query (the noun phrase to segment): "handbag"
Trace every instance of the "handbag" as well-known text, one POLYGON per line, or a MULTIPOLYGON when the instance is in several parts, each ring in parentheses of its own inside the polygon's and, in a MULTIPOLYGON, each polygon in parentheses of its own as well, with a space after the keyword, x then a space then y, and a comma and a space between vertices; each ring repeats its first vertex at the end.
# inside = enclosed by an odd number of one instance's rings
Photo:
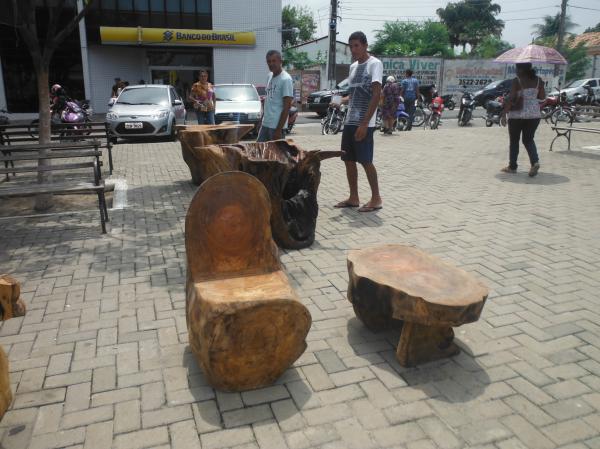
MULTIPOLYGON (((522 93, 522 88, 520 88, 516 93, 516 98, 511 97, 510 100, 510 111, 519 111, 523 109, 524 101, 524 99, 522 93)), ((521 83, 519 78, 517 76, 516 80, 517 79, 519 83, 519 87, 521 87, 521 83)))

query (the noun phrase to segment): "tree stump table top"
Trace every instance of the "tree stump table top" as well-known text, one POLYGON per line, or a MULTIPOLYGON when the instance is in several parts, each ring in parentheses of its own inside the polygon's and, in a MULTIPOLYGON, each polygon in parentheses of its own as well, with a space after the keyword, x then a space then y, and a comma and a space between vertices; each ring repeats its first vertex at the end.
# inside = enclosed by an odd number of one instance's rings
POLYGON ((402 320, 404 324, 397 357, 402 365, 409 366, 419 361, 426 361, 456 353, 458 348, 451 344, 453 333, 451 327, 460 325, 478 320, 488 295, 488 289, 470 274, 416 248, 399 245, 385 245, 350 252, 348 256, 349 285, 348 298, 353 305, 358 317, 372 330, 379 330, 393 325, 393 320, 402 320))

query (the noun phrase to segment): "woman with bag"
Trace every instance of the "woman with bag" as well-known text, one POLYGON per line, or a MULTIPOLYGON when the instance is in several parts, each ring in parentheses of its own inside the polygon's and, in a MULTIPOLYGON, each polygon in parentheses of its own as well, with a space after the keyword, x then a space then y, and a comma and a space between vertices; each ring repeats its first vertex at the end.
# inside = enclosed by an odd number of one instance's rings
POLYGON ((510 144, 509 165, 500 170, 505 173, 516 173, 519 150, 519 141, 521 137, 529 156, 531 167, 529 171, 530 178, 536 176, 540 167, 538 154, 534 138, 536 130, 540 122, 541 116, 539 101, 545 98, 544 82, 536 74, 531 63, 516 63, 516 70, 517 77, 513 80, 509 97, 504 103, 504 108, 501 121, 505 126, 508 114, 508 127, 510 144))
POLYGON ((214 114, 215 108, 215 94, 213 85, 208 82, 208 72, 202 69, 199 74, 200 80, 192 85, 189 98, 192 103, 197 116, 198 124, 215 124, 215 118, 214 114))

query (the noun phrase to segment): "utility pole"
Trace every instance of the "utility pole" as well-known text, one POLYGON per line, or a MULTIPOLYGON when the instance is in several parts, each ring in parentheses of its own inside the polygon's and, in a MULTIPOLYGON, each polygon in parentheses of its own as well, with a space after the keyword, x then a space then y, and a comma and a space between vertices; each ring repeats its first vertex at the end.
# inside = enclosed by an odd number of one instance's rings
POLYGON ((336 84, 336 79, 335 75, 336 71, 336 45, 337 23, 337 12, 338 0, 331 0, 330 10, 329 33, 328 67, 327 74, 328 84, 329 88, 334 88, 336 84))
POLYGON ((564 40, 565 28, 566 12, 567 4, 568 0, 561 0, 561 11, 560 15, 558 35, 557 46, 557 51, 561 52, 564 40))

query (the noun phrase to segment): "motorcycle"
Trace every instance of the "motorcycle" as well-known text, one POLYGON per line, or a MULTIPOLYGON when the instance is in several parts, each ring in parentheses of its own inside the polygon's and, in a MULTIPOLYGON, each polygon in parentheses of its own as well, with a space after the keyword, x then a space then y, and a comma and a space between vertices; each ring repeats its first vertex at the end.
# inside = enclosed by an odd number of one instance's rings
POLYGON ((495 100, 491 100, 486 103, 486 127, 490 127, 496 124, 500 126, 501 122, 502 113, 504 108, 504 97, 499 95, 495 100))
POLYGON ((294 106, 291 106, 288 113, 287 129, 287 133, 291 133, 292 130, 295 124, 298 114, 298 108, 294 106))
POLYGON ((454 109, 456 105, 453 99, 454 95, 452 94, 446 94, 448 95, 444 95, 441 97, 446 108, 451 111, 454 110, 454 109))
MULTIPOLYGON (((393 125, 393 129, 400 131, 404 131, 408 129, 408 120, 409 116, 405 108, 404 101, 402 97, 400 97, 400 102, 396 111, 396 115, 395 120, 393 125)), ((380 130, 381 132, 385 132, 385 127, 383 126, 382 113, 379 108, 377 112, 376 124, 376 128, 380 130)))
MULTIPOLYGON (((560 102, 559 96, 548 96, 540 105, 541 118, 547 122, 550 118, 552 114, 558 106, 560 102)), ((565 94, 560 94, 563 95, 565 94)))
POLYGON ((460 103, 460 107, 458 117, 458 126, 466 126, 471 120, 473 115, 473 111, 475 107, 475 102, 471 93, 465 90, 461 98, 460 103))
POLYGON ((437 129, 441 124, 441 119, 442 113, 444 109, 444 102, 442 97, 437 96, 433 98, 431 103, 428 108, 430 112, 428 116, 424 126, 428 126, 430 129, 437 129))
POLYGON ((416 127, 420 127, 425 122, 426 114, 425 110, 428 109, 424 107, 424 96, 419 95, 415 103, 415 111, 412 126, 416 127))
POLYGON ((321 123, 322 127, 322 134, 336 134, 342 129, 345 119, 347 111, 347 106, 343 104, 339 105, 334 103, 331 103, 328 108, 326 116, 322 119, 321 123))
MULTIPOLYGON (((89 104, 88 99, 80 102, 70 99, 65 102, 64 108, 60 111, 51 109, 51 132, 58 132, 61 137, 68 136, 72 134, 79 135, 88 134, 92 131, 84 132, 91 127, 87 123, 91 122, 93 111, 89 104), (73 133, 69 130, 77 130, 73 133), (69 126, 59 126, 65 124, 69 126)), ((38 138, 39 119, 34 119, 29 126, 29 132, 32 137, 38 138)))

